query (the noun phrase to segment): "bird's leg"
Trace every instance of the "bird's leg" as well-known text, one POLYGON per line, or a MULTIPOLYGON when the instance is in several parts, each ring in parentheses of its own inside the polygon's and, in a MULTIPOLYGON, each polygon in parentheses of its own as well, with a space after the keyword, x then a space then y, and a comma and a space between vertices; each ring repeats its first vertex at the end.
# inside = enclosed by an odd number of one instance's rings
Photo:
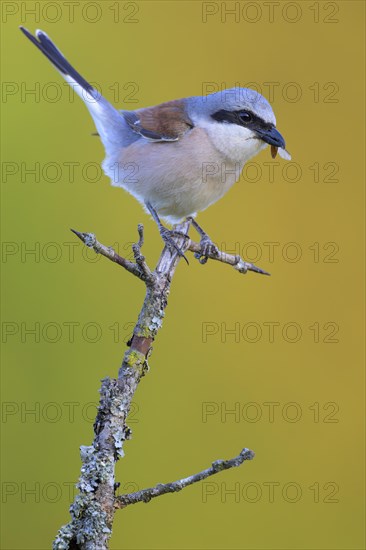
POLYGON ((150 213, 157 225, 159 229, 160 234, 165 244, 169 249, 177 252, 179 256, 183 257, 188 264, 189 264, 188 260, 183 252, 176 243, 173 238, 175 236, 189 238, 185 233, 175 230, 171 230, 167 228, 162 224, 160 219, 156 211, 149 201, 145 203, 145 204, 150 213))
POLYGON ((206 263, 209 255, 218 255, 218 249, 211 239, 208 235, 194 219, 194 218, 190 216, 186 219, 190 220, 193 226, 199 234, 201 238, 200 241, 201 250, 199 253, 195 253, 194 256, 202 264, 206 263))

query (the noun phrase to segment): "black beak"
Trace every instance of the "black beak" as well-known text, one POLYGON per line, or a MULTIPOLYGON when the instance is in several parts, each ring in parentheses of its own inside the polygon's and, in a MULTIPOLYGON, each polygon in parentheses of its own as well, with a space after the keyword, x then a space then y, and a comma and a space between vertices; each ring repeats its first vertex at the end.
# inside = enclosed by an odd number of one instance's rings
POLYGON ((273 127, 269 129, 257 129, 256 131, 258 138, 271 145, 282 148, 285 148, 285 140, 275 127, 273 127))

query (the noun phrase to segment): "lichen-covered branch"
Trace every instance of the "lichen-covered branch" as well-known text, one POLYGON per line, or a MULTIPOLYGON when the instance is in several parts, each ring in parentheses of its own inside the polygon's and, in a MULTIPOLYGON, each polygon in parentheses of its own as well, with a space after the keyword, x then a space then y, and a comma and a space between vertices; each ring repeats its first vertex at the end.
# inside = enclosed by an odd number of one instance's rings
POLYGON ((150 502, 150 500, 159 496, 169 493, 177 492, 188 486, 201 481, 224 470, 240 466, 245 461, 254 459, 254 452, 246 448, 244 448, 237 457, 229 460, 217 460, 212 463, 211 467, 204 470, 198 473, 182 479, 169 483, 163 484, 159 484, 154 487, 145 489, 132 493, 123 495, 116 497, 116 502, 115 504, 117 508, 125 508, 126 506, 140 502, 150 502))
MULTIPOLYGON (((122 497, 116 497, 115 466, 117 460, 123 456, 123 442, 131 437, 131 431, 126 422, 134 394, 141 379, 148 370, 148 360, 154 340, 162 324, 173 275, 181 257, 178 253, 165 247, 154 271, 150 270, 141 251, 143 243, 143 228, 140 224, 138 228, 139 240, 132 246, 135 262, 126 259, 117 254, 113 249, 100 243, 93 234, 73 231, 85 244, 142 280, 146 286, 146 296, 116 380, 108 378, 103 379, 100 391, 100 402, 94 426, 94 440, 90 446, 82 446, 80 450, 82 464, 80 477, 77 486, 79 492, 70 508, 71 521, 60 529, 53 543, 53 550, 107 550, 112 528, 115 511, 120 507, 122 497)), ((265 273, 251 264, 247 264, 238 257, 219 252, 215 259, 231 265, 243 273, 249 270, 265 273)), ((231 461, 216 461, 210 469, 196 475, 211 475, 222 469, 239 464, 239 460, 245 460, 254 457, 251 451, 246 451, 231 461)), ((186 237, 176 237, 177 246, 184 252, 188 250, 200 254, 201 247, 186 237)), ((190 220, 175 227, 178 232, 187 235, 190 225, 190 220)), ((187 485, 190 479, 180 481, 187 485)), ((145 491, 156 491, 156 487, 145 491)), ((170 487, 177 487, 177 481, 170 487)))

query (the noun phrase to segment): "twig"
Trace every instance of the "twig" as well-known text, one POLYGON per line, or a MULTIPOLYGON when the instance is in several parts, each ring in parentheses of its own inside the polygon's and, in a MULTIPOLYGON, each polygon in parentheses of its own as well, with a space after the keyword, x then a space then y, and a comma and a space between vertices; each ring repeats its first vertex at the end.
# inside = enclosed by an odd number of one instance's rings
MULTIPOLYGON (((98 254, 100 254, 112 261, 125 268, 129 272, 143 280, 144 280, 144 275, 143 271, 139 269, 139 265, 135 264, 132 262, 118 255, 112 247, 108 247, 100 243, 96 238, 95 234, 91 233, 85 233, 81 232, 71 229, 71 230, 87 247, 91 248, 98 254)), ((139 242, 134 246, 138 247, 139 242)))
MULTIPOLYGON (((120 265, 130 272, 142 279, 146 281, 145 277, 149 278, 151 274, 143 256, 141 256, 140 252, 143 242, 143 226, 139 224, 138 229, 140 237, 140 241, 132 246, 136 262, 136 264, 125 259, 120 256, 110 247, 103 245, 98 241, 93 233, 81 233, 75 230, 71 230, 83 241, 85 245, 93 249, 96 253, 100 253, 112 261, 120 265)), ((217 261, 233 266, 240 273, 245 274, 249 271, 269 276, 271 274, 253 264, 244 260, 238 255, 234 255, 218 250, 217 253, 208 253, 208 258, 217 261)), ((197 258, 201 255, 202 251, 200 244, 189 239, 187 250, 193 252, 197 258)))
MULTIPOLYGON (((218 253, 208 253, 208 258, 214 260, 222 262, 228 264, 232 266, 238 271, 243 274, 247 273, 247 271, 252 271, 261 274, 269 276, 271 274, 251 263, 245 261, 238 255, 232 255, 218 250, 218 253)), ((201 248, 200 244, 190 240, 188 250, 194 253, 198 257, 201 253, 201 248)))
POLYGON ((229 460, 218 460, 212 463, 212 466, 198 473, 182 479, 166 484, 159 484, 154 487, 145 489, 132 493, 118 496, 114 505, 118 508, 125 508, 126 506, 140 502, 148 502, 152 499, 165 494, 170 493, 177 492, 188 486, 203 480, 224 470, 231 468, 240 466, 246 460, 252 460, 255 456, 254 452, 246 448, 244 448, 237 457, 229 460))

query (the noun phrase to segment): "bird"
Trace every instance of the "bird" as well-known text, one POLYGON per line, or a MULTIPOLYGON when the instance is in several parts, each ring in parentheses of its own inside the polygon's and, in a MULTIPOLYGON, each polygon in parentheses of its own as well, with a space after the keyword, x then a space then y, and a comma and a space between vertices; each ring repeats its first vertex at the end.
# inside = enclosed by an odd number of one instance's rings
POLYGON ((168 101, 161 104, 132 111, 116 109, 86 80, 72 66, 44 31, 38 29, 34 35, 21 25, 20 31, 42 52, 85 103, 92 117, 106 154, 101 166, 113 185, 122 188, 139 201, 156 222, 163 240, 168 247, 187 260, 173 237, 183 234, 174 229, 174 225, 187 218, 200 235, 201 252, 195 256, 204 264, 210 255, 219 253, 217 247, 195 219, 196 215, 221 199, 239 178, 246 162, 270 145, 273 159, 278 152, 286 161, 291 159, 285 147, 285 141, 276 127, 276 119, 270 103, 258 92, 249 88, 234 87, 204 96, 194 96, 168 101), (162 221, 173 225, 173 229, 166 228, 162 221))

